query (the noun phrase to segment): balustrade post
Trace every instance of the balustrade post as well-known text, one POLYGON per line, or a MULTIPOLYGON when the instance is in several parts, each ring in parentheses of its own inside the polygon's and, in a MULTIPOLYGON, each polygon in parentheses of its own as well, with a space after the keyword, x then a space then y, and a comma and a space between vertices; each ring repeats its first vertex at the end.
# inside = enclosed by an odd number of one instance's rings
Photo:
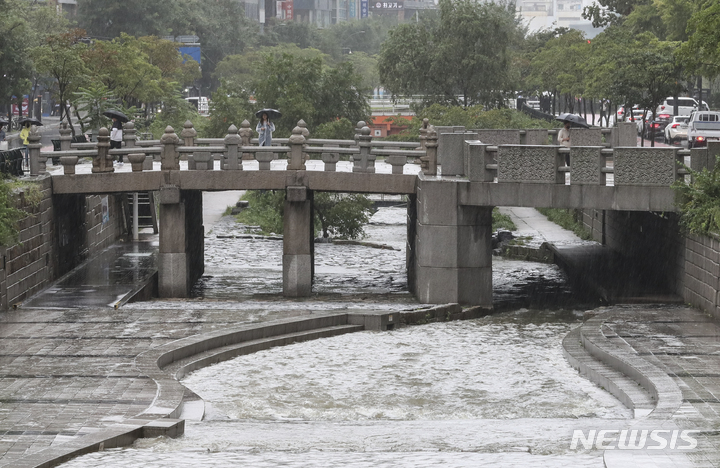
MULTIPOLYGON (((241 129, 240 127, 239 133, 241 140, 241 146, 250 146, 253 133, 249 122, 246 118, 241 124, 241 129)), ((248 152, 242 154, 242 160, 253 160, 254 158, 252 153, 246 153, 248 152)))
MULTIPOLYGON (((307 128, 307 126, 306 122, 302 119, 300 121, 299 119, 297 126, 301 128, 303 137, 304 137, 306 141, 309 139, 310 132, 307 128)), ((310 155, 304 151, 303 156, 303 160, 306 161, 310 159, 310 155)))
POLYGON ((114 172, 113 161, 113 157, 109 154, 110 138, 110 133, 107 128, 101 127, 98 133, 97 142, 97 154, 93 159, 92 173, 114 172))
POLYGON ((162 147, 161 156, 161 170, 180 170, 179 159, 179 154, 176 147, 180 145, 180 138, 174 133, 174 129, 170 126, 167 126, 163 135, 160 140, 160 143, 162 147))
POLYGON ((227 161, 226 169, 231 170, 243 170, 238 150, 243 138, 238 133, 238 129, 235 125, 231 125, 228 130, 228 133, 224 139, 224 143, 227 149, 226 155, 227 161))
POLYGON ((136 147, 137 135, 137 131, 133 122, 128 122, 123 125, 123 140, 126 148, 132 148, 136 147))
POLYGON ((427 137, 429 123, 429 119, 425 118, 424 118, 419 132, 420 148, 421 150, 425 150, 426 141, 427 137))
POLYGON ((303 156, 303 148, 306 140, 305 139, 302 128, 298 125, 293 130, 288 142, 291 149, 290 154, 290 160, 287 169, 290 170, 305 170, 306 168, 303 156))
POLYGON ((42 147, 41 140, 41 136, 36 126, 32 126, 28 138, 28 144, 30 175, 34 176, 46 173, 46 166, 47 156, 42 155, 40 151, 42 147))
POLYGON ((370 129, 365 125, 356 136, 358 143, 360 154, 354 157, 353 166, 353 172, 364 172, 373 173, 375 172, 374 163, 375 156, 370 154, 372 137, 370 134, 370 129))
POLYGON ((71 151, 72 134, 72 130, 68 126, 67 122, 63 122, 60 127, 59 131, 60 137, 60 151, 71 151))
MULTIPOLYGON (((183 141, 183 146, 195 146, 195 139, 197 135, 197 131, 195 130, 191 121, 187 120, 184 124, 181 132, 180 137, 183 141)), ((196 162, 194 158, 194 154, 188 155, 188 170, 196 170, 196 162)))
POLYGON ((437 132, 433 126, 428 127, 426 142, 426 156, 420 158, 421 160, 421 168, 424 174, 433 176, 437 175, 437 159, 438 137, 437 132))

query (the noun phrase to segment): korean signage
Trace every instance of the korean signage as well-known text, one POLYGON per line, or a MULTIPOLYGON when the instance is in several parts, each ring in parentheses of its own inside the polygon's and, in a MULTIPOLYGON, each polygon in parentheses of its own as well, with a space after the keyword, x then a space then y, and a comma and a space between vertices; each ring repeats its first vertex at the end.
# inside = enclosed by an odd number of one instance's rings
POLYGON ((356 16, 356 2, 352 0, 348 2, 348 17, 351 18, 355 18, 356 16))
POLYGON ((360 10, 361 8, 360 14, 360 18, 367 18, 369 9, 368 2, 369 4, 368 0, 361 0, 360 5, 360 10))
POLYGON ((395 1, 394 2, 380 1, 373 1, 371 4, 371 9, 376 10, 403 10, 403 2, 399 2, 395 1))
POLYGON ((294 12, 293 4, 293 0, 289 0, 285 1, 277 1, 277 16, 285 20, 293 20, 293 10, 294 12))

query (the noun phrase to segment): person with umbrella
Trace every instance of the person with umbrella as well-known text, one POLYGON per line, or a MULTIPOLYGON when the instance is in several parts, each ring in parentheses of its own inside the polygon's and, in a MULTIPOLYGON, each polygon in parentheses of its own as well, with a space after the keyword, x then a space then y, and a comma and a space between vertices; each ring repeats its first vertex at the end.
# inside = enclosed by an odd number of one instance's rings
MULTIPOLYGON (((114 116, 112 118, 112 127, 110 137, 110 149, 120 149, 122 144, 123 136, 123 127, 122 123, 118 117, 114 116)), ((121 166, 123 163, 123 156, 119 154, 118 158, 118 162, 121 166)))
POLYGON ((270 119, 270 114, 279 116, 279 112, 269 109, 264 109, 255 114, 261 118, 256 127, 256 132, 258 132, 259 138, 259 146, 271 146, 272 140, 272 134, 275 130, 275 126, 270 119))
POLYGON ((28 139, 30 131, 31 122, 27 120, 21 123, 22 127, 19 136, 22 142, 24 150, 24 164, 29 167, 29 161, 28 146, 29 142, 28 139))
POLYGON ((558 133, 558 140, 559 144, 567 147, 571 147, 571 141, 570 130, 571 122, 568 120, 566 120, 563 126, 558 133))

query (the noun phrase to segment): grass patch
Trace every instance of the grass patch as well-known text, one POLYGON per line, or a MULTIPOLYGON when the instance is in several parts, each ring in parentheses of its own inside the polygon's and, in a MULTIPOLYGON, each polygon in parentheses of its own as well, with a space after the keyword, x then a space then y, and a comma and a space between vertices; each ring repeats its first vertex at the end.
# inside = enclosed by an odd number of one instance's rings
POLYGON ((517 227, 512 220, 510 216, 501 213, 497 207, 494 207, 492 213, 492 230, 496 231, 500 229, 504 230, 513 231, 517 230, 517 227))
POLYGON ((573 210, 553 208, 538 208, 537 210, 551 221, 565 229, 570 230, 583 240, 592 240, 592 233, 586 229, 577 219, 573 210))

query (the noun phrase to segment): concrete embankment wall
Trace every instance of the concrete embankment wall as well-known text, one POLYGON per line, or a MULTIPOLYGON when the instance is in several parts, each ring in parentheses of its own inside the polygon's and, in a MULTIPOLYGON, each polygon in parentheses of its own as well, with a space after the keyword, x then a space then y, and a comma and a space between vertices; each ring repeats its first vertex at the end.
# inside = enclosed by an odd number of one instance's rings
POLYGON ((712 314, 715 318, 720 319, 720 236, 711 236, 685 235, 681 230, 678 223, 678 215, 674 213, 626 212, 619 211, 583 210, 582 214, 583 224, 592 232, 594 240, 602 243, 621 255, 628 263, 639 264, 648 281, 658 282, 682 297, 683 301, 712 314))
POLYGON ((59 277, 116 241, 125 232, 121 196, 63 196, 52 198, 51 177, 42 177, 35 181, 39 194, 34 188, 19 191, 16 195, 16 206, 29 214, 18 222, 19 242, 13 246, 0 248, 0 310, 5 310, 37 293, 59 277))

